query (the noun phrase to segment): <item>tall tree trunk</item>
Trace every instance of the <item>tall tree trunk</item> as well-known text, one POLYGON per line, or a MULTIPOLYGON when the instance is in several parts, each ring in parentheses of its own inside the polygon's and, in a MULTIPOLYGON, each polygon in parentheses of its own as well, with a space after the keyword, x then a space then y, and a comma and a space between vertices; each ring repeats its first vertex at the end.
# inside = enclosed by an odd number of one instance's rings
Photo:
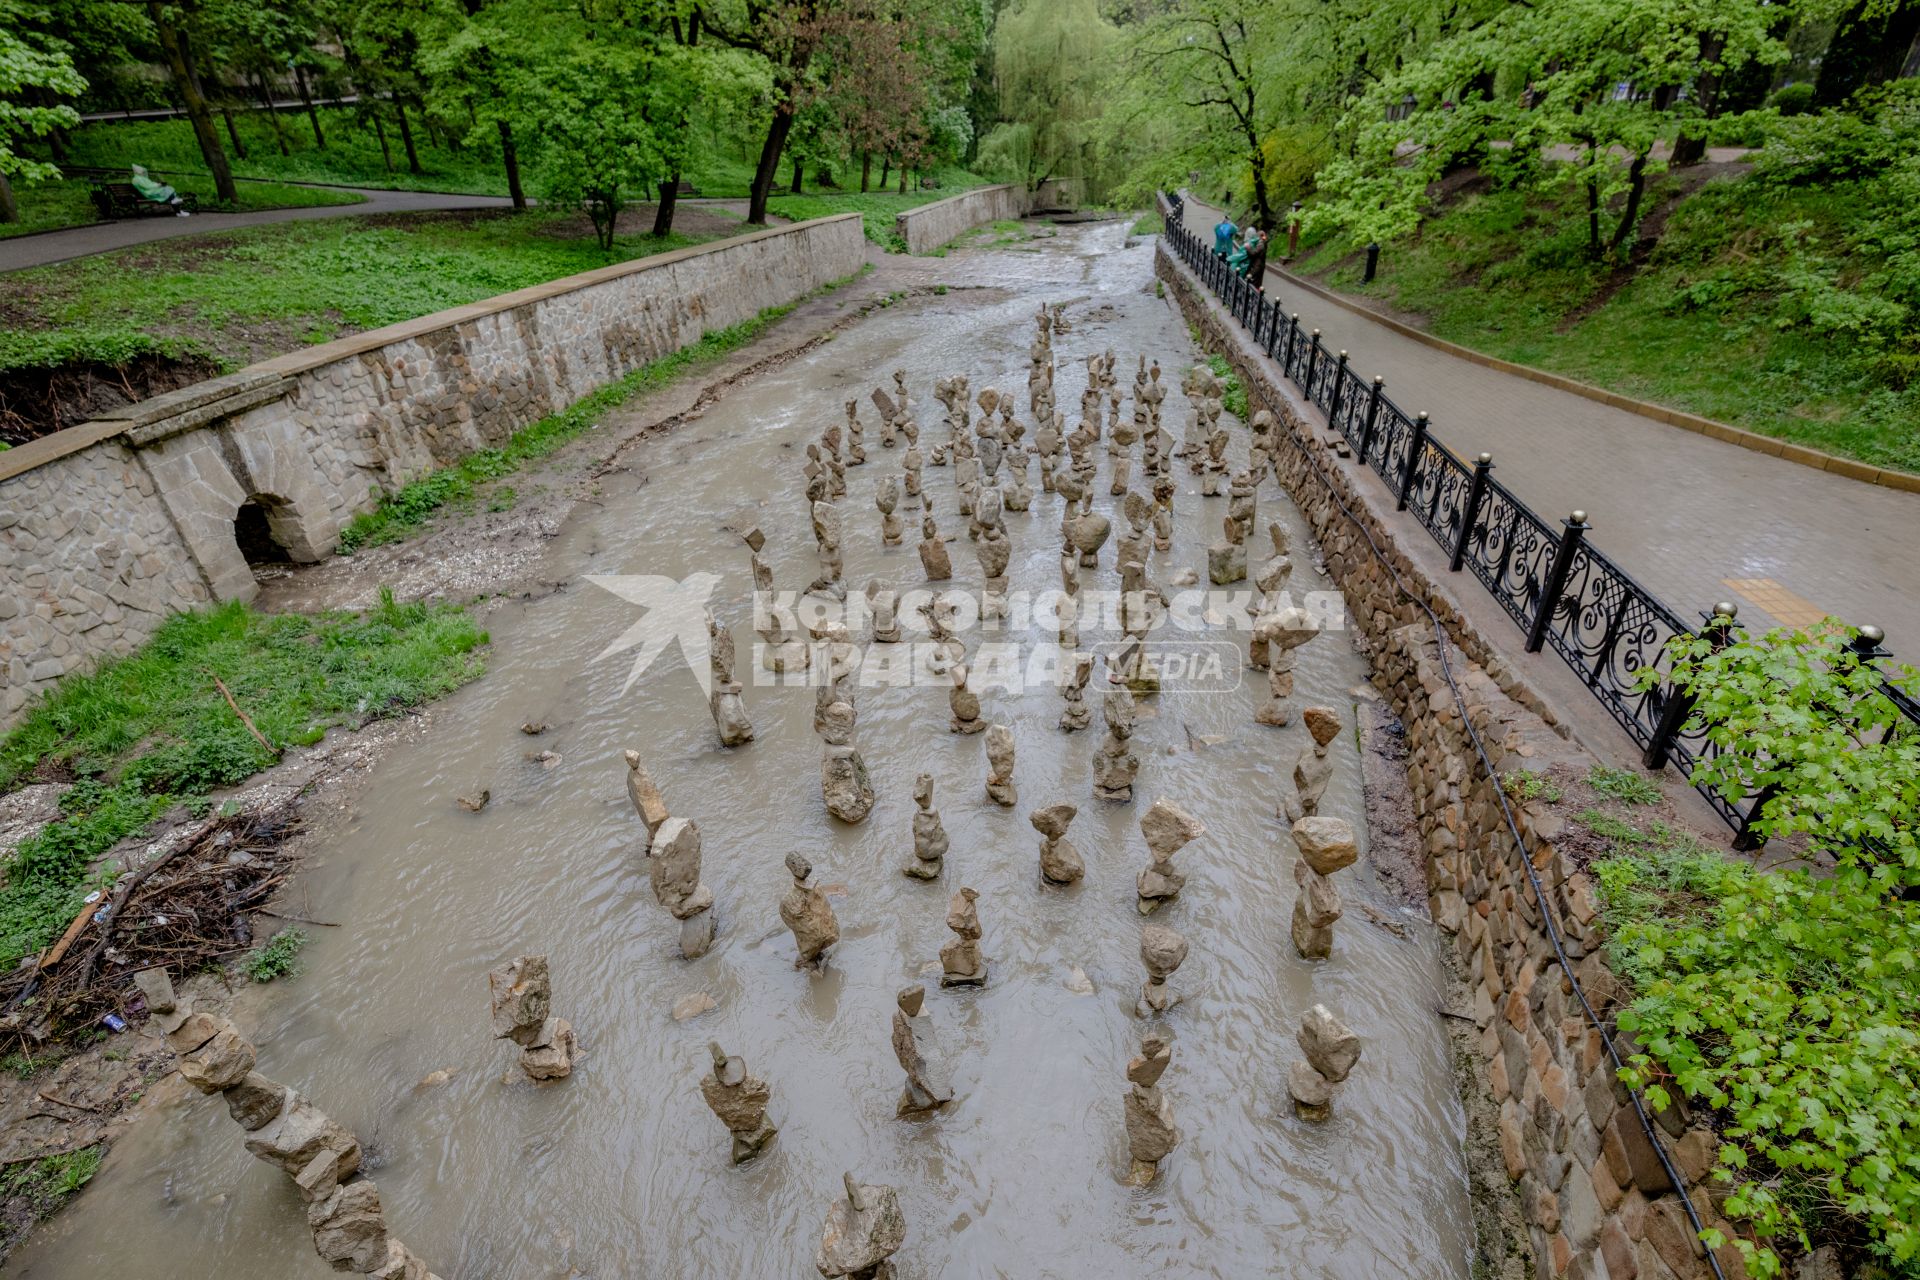
POLYGON ((220 109, 235 158, 248 159, 248 154, 241 138, 237 131, 234 113, 231 107, 223 104, 220 109))
MULTIPOLYGON (((1594 177, 1590 176, 1585 181, 1589 240, 1588 251, 1590 259, 1597 261, 1603 256, 1600 235, 1600 206, 1597 182, 1594 177)), ((1591 157, 1587 168, 1592 169, 1591 157)))
POLYGON ((228 204, 237 203, 237 192, 226 155, 220 145, 206 100, 200 93, 188 65, 181 36, 168 22, 160 0, 148 0, 148 9, 171 73, 179 91, 203 157, 214 180, 217 199, 228 204))
POLYGON ((1859 0, 1838 22, 1818 71, 1814 100, 1815 107, 1840 106, 1859 89, 1881 83, 1899 76, 1908 53, 1920 31, 1920 0, 1905 0, 1876 17, 1869 17, 1867 12, 1878 7, 1874 0, 1859 0))
POLYGON ((1645 170, 1649 152, 1644 150, 1636 155, 1630 165, 1629 176, 1630 184, 1626 203, 1608 248, 1609 253, 1617 255, 1637 222, 1645 188, 1645 170))
POLYGON ((861 185, 860 189, 863 194, 869 192, 871 172, 871 151, 862 151, 861 185))
POLYGON ((4 172, 0 172, 0 222, 10 223, 19 221, 19 214, 17 204, 10 184, 4 172))
POLYGON ((892 162, 891 153, 883 154, 883 166, 879 181, 879 187, 883 192, 888 185, 892 162))
POLYGON ((775 178, 778 163, 793 122, 792 84, 781 87, 780 100, 776 106, 766 134, 750 192, 748 223, 762 225, 766 222, 768 201, 775 178))
POLYGON ((792 159, 793 168, 789 193, 795 195, 803 194, 803 160, 799 155, 795 155, 792 159))
POLYGON ((274 107, 271 86, 262 73, 256 73, 257 86, 260 93, 263 106, 283 156, 291 156, 291 150, 283 125, 274 107))
POLYGON ((677 204, 678 188, 682 176, 677 170, 659 184, 659 198, 652 233, 656 237, 664 237, 670 234, 677 204))
POLYGON ((396 94, 394 102, 398 116, 399 127, 410 173, 418 175, 423 172, 418 156, 412 132, 406 112, 404 101, 396 94))
POLYGON ((394 168, 387 138, 377 107, 372 110, 371 117, 382 153, 384 172, 391 174, 394 168))
POLYGON ((909 169, 904 159, 898 171, 898 194, 905 195, 908 189, 909 169))
POLYGON ((1706 156, 1706 124, 1719 114, 1720 101, 1721 71, 1718 64, 1724 50, 1724 36, 1719 33, 1707 33, 1700 37, 1699 71, 1695 81, 1695 96, 1704 118, 1684 125, 1676 137, 1670 164, 1673 168, 1687 167, 1700 163, 1706 156))
POLYGON ((523 211, 527 208, 527 201, 522 188, 516 149, 510 125, 506 120, 499 120, 497 124, 502 146, 503 161, 513 208, 523 211))
POLYGON ((326 144, 313 99, 310 92, 304 69, 296 63, 294 67, 295 79, 308 115, 318 150, 326 150, 326 144))

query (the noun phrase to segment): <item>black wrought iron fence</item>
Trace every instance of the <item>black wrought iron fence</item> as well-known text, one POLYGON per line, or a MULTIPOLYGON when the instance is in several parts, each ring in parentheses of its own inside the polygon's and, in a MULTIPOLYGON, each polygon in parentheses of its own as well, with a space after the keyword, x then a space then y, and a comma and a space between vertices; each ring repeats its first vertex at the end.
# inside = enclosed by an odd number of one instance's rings
MULTIPOLYGON (((1164 229, 1169 244, 1309 400, 1325 412, 1329 424, 1396 497, 1397 509, 1411 513, 1448 553, 1452 571, 1470 570, 1526 635, 1526 652, 1549 648, 1561 658, 1641 750, 1643 761, 1652 770, 1672 763, 1691 781, 1698 762, 1720 751, 1703 730, 1686 728, 1692 705, 1664 676, 1651 685, 1643 683, 1646 668, 1667 671, 1669 641, 1713 624, 1722 637, 1730 631, 1710 612, 1691 625, 1588 540, 1585 513, 1577 510, 1555 527, 1494 478, 1489 454, 1465 461, 1435 436, 1425 413, 1409 414, 1385 395, 1381 378, 1365 379, 1350 366, 1347 352, 1328 352, 1319 335, 1234 271, 1182 222, 1182 200, 1172 195, 1164 229)), ((1753 842, 1749 825, 1766 796, 1731 802, 1702 786, 1701 793, 1748 845, 1753 842)), ((1888 684, 1883 691, 1902 714, 1889 734, 1920 733, 1920 703, 1888 684)), ((1855 651, 1867 661, 1886 656, 1869 633, 1855 651)))

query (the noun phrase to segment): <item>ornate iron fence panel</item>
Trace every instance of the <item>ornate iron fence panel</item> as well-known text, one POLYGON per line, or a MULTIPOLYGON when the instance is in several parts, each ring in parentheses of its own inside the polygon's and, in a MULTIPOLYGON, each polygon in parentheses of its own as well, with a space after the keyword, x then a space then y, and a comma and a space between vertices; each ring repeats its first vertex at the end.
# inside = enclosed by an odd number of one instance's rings
POLYGON ((1528 626, 1538 607, 1558 541, 1557 533, 1498 481, 1491 478, 1467 550, 1466 565, 1520 627, 1528 626))
POLYGON ((1418 464, 1415 486, 1409 496, 1409 509, 1415 513, 1422 524, 1442 546, 1451 547, 1458 531, 1471 478, 1471 469, 1429 436, 1418 464))

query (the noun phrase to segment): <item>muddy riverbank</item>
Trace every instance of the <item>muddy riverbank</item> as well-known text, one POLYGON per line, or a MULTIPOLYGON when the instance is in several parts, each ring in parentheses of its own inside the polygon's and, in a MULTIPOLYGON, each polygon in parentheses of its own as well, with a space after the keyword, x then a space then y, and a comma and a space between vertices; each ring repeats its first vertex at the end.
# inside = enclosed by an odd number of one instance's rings
MULTIPOLYGON (((490 605, 491 672, 435 708, 430 732, 408 738, 310 827, 298 891, 306 912, 341 925, 317 932, 299 980, 246 992, 235 1015, 261 1045, 260 1070, 300 1089, 367 1143, 391 1227, 446 1276, 804 1275, 842 1168, 899 1187, 908 1222, 903 1276, 1259 1275, 1466 1277, 1475 1244, 1443 966, 1434 928, 1366 858, 1350 873, 1332 959, 1310 965, 1289 946, 1293 849, 1273 810, 1306 730, 1254 724, 1255 688, 1163 692, 1136 738, 1144 766, 1132 805, 1102 805, 1088 791, 1097 731, 1064 736, 1051 689, 985 689, 986 716, 1014 731, 1019 810, 988 804, 981 739, 947 733, 944 689, 864 689, 858 733, 880 800, 864 825, 836 825, 821 809, 811 689, 747 688, 757 741, 722 752, 700 692, 674 653, 627 690, 630 655, 599 656, 638 613, 587 575, 720 573, 713 604, 750 658, 744 527, 763 527, 780 585, 802 587, 815 572, 799 473, 807 441, 901 367, 923 428, 937 426, 932 380, 952 372, 1023 394, 1031 316, 1039 301, 1064 302, 1071 329, 1057 340, 1059 404, 1076 405, 1089 352, 1146 353, 1176 377, 1195 356, 1179 314, 1153 291, 1149 245, 1103 223, 1067 229, 1033 253, 962 252, 863 287, 926 290, 843 325, 675 419, 603 468, 570 453, 537 520, 503 541, 472 532, 462 592, 513 591, 490 605), (1163 796, 1195 812, 1209 832, 1180 856, 1190 882, 1163 918, 1190 939, 1166 1089, 1186 1138, 1148 1189, 1126 1187, 1122 1065, 1137 1044, 1139 813, 1163 796), (992 978, 977 994, 936 993, 929 1003, 953 1055, 958 1101, 925 1123, 894 1119, 900 1074, 886 1043, 894 990, 923 976, 943 940, 946 893, 977 887, 992 978), (643 832, 622 794, 624 748, 642 751, 676 811, 701 822, 720 938, 708 957, 684 963, 639 862, 643 832), (485 971, 523 950, 552 956, 556 1009, 577 1027, 587 1052, 572 1080, 546 1089, 506 1081, 511 1056, 487 1036, 485 971), (1294 1120, 1283 1088, 1300 1014, 1320 1001, 1354 1026, 1367 1050, 1325 1127, 1294 1120), (771 1082, 780 1137, 759 1161, 736 1170, 694 1086, 714 1038, 771 1082), (826 977, 797 974, 775 909, 794 847, 833 885, 844 939, 826 977), (1082 807, 1072 833, 1090 868, 1076 889, 1043 889, 1025 811, 1062 799, 1082 807), (913 775, 933 772, 953 849, 940 885, 904 879, 913 775), (673 1002, 703 991, 717 1008, 676 1024, 673 1002), (527 721, 557 761, 528 761, 527 721), (484 786, 493 802, 475 814, 455 800, 484 786)), ((82 1200, 14 1255, 6 1275, 320 1276, 294 1192, 246 1154, 219 1104, 160 1085, 82 1200)), ((899 466, 866 411, 868 464, 848 473, 847 579, 922 584, 912 547, 881 548, 872 486, 899 466)), ((1301 648, 1296 703, 1331 705, 1351 729, 1367 665, 1341 632, 1301 648)), ((1173 548, 1149 566, 1160 581, 1204 565, 1225 508, 1181 468, 1173 548)), ((1059 497, 1038 494, 1029 513, 1008 515, 1014 590, 1056 585, 1059 497)), ((461 534, 319 570, 369 594, 384 575, 424 589, 461 534)), ((1336 739, 1325 811, 1365 826, 1361 754, 1351 731, 1336 739)), ((928 487, 964 588, 980 576, 955 508, 951 469, 928 468, 928 487)), ((1269 483, 1259 513, 1295 533, 1295 591, 1324 590, 1298 515, 1269 483)), ((271 598, 345 604, 349 588, 294 575, 271 598)), ((1175 386, 1165 416, 1177 436, 1187 408, 1175 386)), ((1110 548, 1092 585, 1115 587, 1110 548)))

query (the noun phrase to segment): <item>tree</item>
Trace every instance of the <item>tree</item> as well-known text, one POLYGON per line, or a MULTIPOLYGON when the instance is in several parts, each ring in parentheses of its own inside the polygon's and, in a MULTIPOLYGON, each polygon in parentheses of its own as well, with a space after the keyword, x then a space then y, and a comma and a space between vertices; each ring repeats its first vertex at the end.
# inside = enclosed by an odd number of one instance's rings
POLYGON ((214 181, 217 199, 228 204, 237 204, 238 196, 228 161, 214 128, 208 103, 202 91, 193 64, 183 25, 192 19, 192 12, 183 5, 178 10, 162 4, 160 0, 147 0, 147 11, 203 158, 214 181))
POLYGON ((1094 0, 1016 0, 997 20, 994 35, 994 78, 1003 118, 982 142, 981 157, 1024 182, 1030 189, 1055 176, 1086 176, 1094 163, 1096 127, 1100 114, 1100 72, 1118 33, 1101 15, 1094 0))
POLYGON ((589 216, 601 248, 611 250, 618 215, 632 189, 645 188, 668 172, 668 163, 648 117, 649 82, 647 49, 623 42, 599 44, 567 42, 565 49, 537 60, 524 86, 526 117, 532 119, 547 200, 558 207, 583 209, 589 216))
POLYGON ((804 104, 805 86, 813 56, 830 19, 835 15, 834 0, 745 0, 743 9, 725 13, 719 6, 695 5, 692 16, 724 44, 761 55, 772 68, 772 110, 751 185, 747 223, 765 224, 769 199, 781 156, 793 127, 795 116, 804 104))
POLYGON ((87 86, 64 49, 29 43, 24 34, 25 5, 16 0, 0 0, 0 221, 18 221, 18 212, 11 185, 13 177, 31 183, 58 177, 56 166, 20 155, 15 147, 20 140, 44 136, 56 129, 78 124, 78 112, 66 104, 36 105, 19 101, 24 95, 74 97, 84 92, 87 86))
POLYGON ((1248 6, 1229 0, 1187 0, 1147 26, 1137 54, 1142 71, 1155 90, 1187 109, 1223 115, 1239 148, 1239 160, 1249 174, 1254 208, 1259 226, 1275 226, 1268 188, 1265 137, 1272 110, 1264 95, 1278 84, 1259 75, 1248 6))

